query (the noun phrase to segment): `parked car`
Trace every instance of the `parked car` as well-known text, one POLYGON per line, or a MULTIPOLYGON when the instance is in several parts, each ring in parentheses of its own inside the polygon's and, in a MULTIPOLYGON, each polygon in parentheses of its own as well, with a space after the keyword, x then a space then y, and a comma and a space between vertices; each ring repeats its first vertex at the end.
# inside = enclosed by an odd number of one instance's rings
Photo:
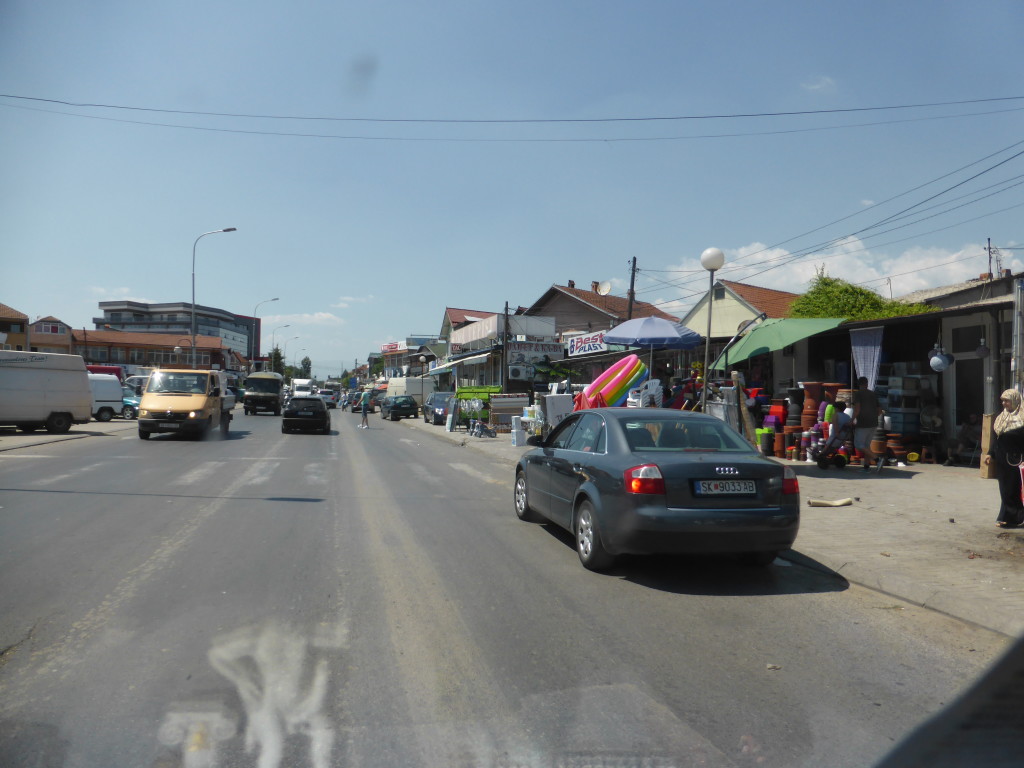
POLYGON ((92 397, 92 415, 97 421, 107 422, 122 411, 122 386, 117 376, 111 374, 97 373, 87 373, 92 397))
POLYGON ((317 394, 323 401, 329 409, 333 409, 337 407, 338 399, 337 393, 329 389, 320 389, 317 394))
POLYGON ((397 421, 401 418, 412 418, 417 416, 419 411, 419 406, 413 397, 408 395, 386 396, 382 402, 380 410, 382 419, 389 419, 393 421, 397 421))
POLYGON ((324 401, 317 396, 300 396, 296 395, 291 398, 283 410, 281 433, 286 433, 294 430, 303 431, 318 431, 324 434, 331 434, 331 423, 329 411, 324 401))
POLYGON ((455 392, 432 392, 426 399, 423 406, 423 415, 424 421, 435 425, 442 424, 446 422, 450 401, 455 396, 455 392))
MULTIPOLYGON (((367 414, 373 414, 379 409, 386 395, 385 391, 381 390, 373 392, 367 410, 367 414)), ((351 409, 353 413, 361 415, 362 411, 361 406, 361 402, 362 392, 356 392, 351 401, 351 409)))
POLYGON ((142 397, 135 392, 134 388, 127 386, 122 386, 122 406, 120 414, 126 420, 134 419, 138 417, 139 403, 142 397))
POLYGON ((704 554, 743 554, 754 563, 766 565, 794 542, 799 526, 799 486, 795 471, 757 453, 735 430, 721 420, 705 414, 663 409, 604 408, 579 411, 569 416, 545 438, 529 437, 526 444, 536 446, 523 454, 515 469, 514 500, 518 518, 529 521, 549 520, 573 533, 580 562, 590 570, 609 568, 617 555, 659 553, 704 554))

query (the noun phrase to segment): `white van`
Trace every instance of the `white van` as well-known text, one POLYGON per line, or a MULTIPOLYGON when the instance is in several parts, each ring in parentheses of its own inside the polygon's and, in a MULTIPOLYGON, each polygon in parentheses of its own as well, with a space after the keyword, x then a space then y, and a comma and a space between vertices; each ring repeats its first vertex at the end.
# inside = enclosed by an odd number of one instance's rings
POLYGON ((67 432, 73 424, 89 423, 92 413, 92 395, 83 357, 75 355, 0 350, 0 425, 12 425, 23 431, 31 431, 44 427, 51 432, 67 432))
POLYGON ((110 374, 89 373, 88 377, 92 395, 92 415, 97 421, 106 422, 111 420, 115 414, 121 413, 123 402, 123 393, 122 386, 117 376, 110 374))

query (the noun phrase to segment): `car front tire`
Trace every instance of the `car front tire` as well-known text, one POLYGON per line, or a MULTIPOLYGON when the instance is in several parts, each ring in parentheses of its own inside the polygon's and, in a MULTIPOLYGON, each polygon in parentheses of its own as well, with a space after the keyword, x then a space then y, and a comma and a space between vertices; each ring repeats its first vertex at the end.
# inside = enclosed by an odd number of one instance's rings
POLYGON ((592 504, 585 500, 580 503, 575 519, 574 534, 578 556, 583 566, 589 570, 596 571, 605 570, 611 566, 614 559, 603 547, 592 504))

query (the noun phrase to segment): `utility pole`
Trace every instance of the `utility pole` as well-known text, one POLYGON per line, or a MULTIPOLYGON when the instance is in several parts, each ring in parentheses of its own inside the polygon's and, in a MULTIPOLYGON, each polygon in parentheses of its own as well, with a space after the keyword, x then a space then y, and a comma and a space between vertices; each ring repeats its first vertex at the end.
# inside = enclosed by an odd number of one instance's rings
POLYGON ((636 264, 636 257, 633 257, 631 261, 630 278, 630 284, 628 292, 628 300, 626 321, 632 319, 632 314, 635 294, 634 290, 635 282, 635 277, 637 269, 636 264))
POLYGON ((507 348, 509 336, 508 329, 509 316, 508 315, 508 301, 506 300, 504 305, 503 324, 503 338, 501 358, 501 369, 499 379, 502 392, 506 392, 507 360, 507 348))

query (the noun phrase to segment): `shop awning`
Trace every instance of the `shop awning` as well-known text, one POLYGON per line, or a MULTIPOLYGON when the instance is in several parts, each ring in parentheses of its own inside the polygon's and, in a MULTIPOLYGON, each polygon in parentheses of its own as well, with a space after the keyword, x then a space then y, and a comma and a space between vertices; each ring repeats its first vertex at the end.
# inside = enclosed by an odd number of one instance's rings
POLYGON ((439 375, 450 371, 460 365, 477 365, 482 363, 489 357, 490 353, 488 352, 449 361, 441 365, 435 367, 429 371, 429 375, 439 375))
POLYGON ((725 370, 726 365, 743 361, 756 356, 782 349, 803 339, 834 328, 843 322, 843 318, 777 318, 766 320, 752 329, 735 344, 721 355, 712 366, 712 370, 725 370))

